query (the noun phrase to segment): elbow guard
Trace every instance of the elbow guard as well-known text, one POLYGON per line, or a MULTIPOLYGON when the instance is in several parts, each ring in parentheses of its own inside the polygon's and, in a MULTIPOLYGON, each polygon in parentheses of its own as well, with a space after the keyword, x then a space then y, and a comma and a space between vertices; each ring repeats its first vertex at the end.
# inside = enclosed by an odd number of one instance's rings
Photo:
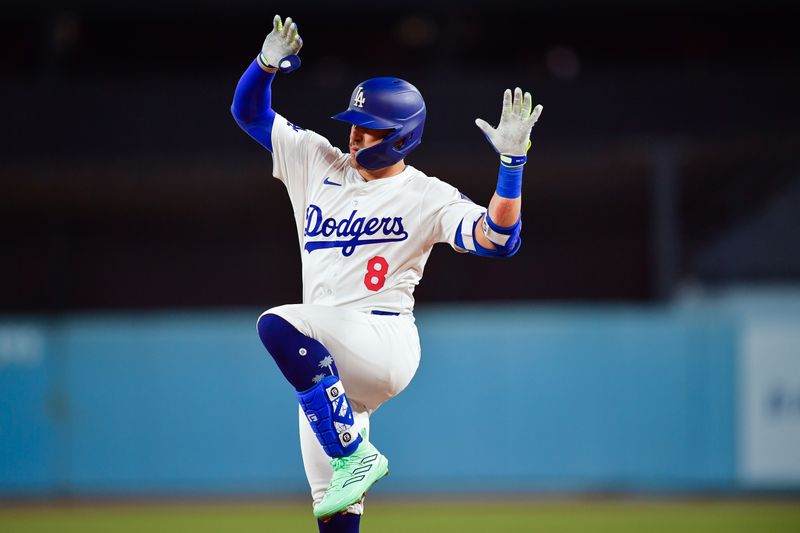
POLYGON ((479 214, 477 218, 471 217, 465 217, 460 223, 456 232, 455 242, 458 247, 473 254, 486 257, 510 257, 517 253, 521 245, 520 233, 521 229, 521 216, 514 225, 506 227, 500 226, 493 222, 486 211, 483 221, 482 227, 487 238, 496 247, 493 249, 483 248, 474 236, 477 223, 483 213, 479 214))
POLYGON ((510 226, 500 226, 495 223, 487 212, 483 220, 482 228, 486 237, 495 246, 497 251, 501 251, 503 256, 511 256, 517 252, 521 244, 520 231, 521 233, 521 214, 515 223, 510 226))

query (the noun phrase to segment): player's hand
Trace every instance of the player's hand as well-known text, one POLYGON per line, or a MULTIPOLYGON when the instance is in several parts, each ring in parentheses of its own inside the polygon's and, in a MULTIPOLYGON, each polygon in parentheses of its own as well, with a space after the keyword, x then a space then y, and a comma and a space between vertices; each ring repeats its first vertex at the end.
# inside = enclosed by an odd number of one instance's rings
POLYGON ((494 148, 500 154, 518 156, 525 156, 531 144, 530 135, 532 128, 538 119, 543 109, 541 104, 532 109, 532 95, 528 92, 523 93, 518 86, 514 91, 512 100, 512 91, 508 88, 504 93, 503 104, 500 122, 497 128, 493 128, 485 121, 479 118, 474 122, 482 131, 494 148))
POLYGON ((276 15, 273 20, 273 29, 267 36, 263 44, 260 59, 268 68, 278 69, 286 73, 293 71, 301 65, 298 55, 303 43, 299 35, 296 23, 292 22, 291 17, 287 17, 285 23, 281 21, 281 17, 276 15))

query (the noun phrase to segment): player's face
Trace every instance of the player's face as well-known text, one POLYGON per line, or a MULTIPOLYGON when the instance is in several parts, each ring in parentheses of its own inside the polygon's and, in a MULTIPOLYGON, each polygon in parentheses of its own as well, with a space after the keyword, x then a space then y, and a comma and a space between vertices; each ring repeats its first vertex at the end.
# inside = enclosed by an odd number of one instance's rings
POLYGON ((375 129, 360 127, 362 126, 352 125, 349 140, 349 148, 351 157, 350 164, 355 168, 359 167, 355 157, 357 151, 364 148, 368 148, 377 144, 390 133, 394 130, 388 129, 375 129))

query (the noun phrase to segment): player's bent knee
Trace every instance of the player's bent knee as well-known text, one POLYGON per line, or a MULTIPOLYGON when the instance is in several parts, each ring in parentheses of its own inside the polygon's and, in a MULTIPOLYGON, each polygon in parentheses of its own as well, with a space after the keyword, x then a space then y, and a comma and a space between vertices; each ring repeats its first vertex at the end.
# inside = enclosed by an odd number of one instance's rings
POLYGON ((282 317, 268 311, 261 315, 257 321, 257 329, 259 337, 267 350, 276 360, 282 357, 283 353, 281 340, 285 338, 288 333, 296 332, 296 329, 287 321, 282 317))
POLYGON ((257 322, 261 321, 266 315, 276 315, 285 319, 288 319, 291 315, 291 308, 294 307, 294 304, 286 304, 269 308, 260 315, 257 322))
POLYGON ((278 316, 267 312, 259 316, 256 326, 259 337, 262 343, 267 349, 269 352, 269 345, 271 342, 273 321, 278 316))

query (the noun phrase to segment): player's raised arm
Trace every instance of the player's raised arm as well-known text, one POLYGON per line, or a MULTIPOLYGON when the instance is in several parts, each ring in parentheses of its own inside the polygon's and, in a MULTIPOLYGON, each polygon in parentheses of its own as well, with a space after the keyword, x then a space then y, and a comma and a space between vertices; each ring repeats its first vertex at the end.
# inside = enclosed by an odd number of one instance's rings
POLYGON ((238 125, 263 146, 272 151, 271 135, 275 114, 271 106, 271 84, 276 71, 287 73, 299 68, 300 60, 297 54, 302 46, 302 40, 298 33, 297 25, 289 18, 283 23, 280 16, 276 15, 273 21, 273 28, 264 41, 259 55, 250 65, 239 81, 234 96, 231 111, 238 125))
POLYGON ((482 119, 476 119, 476 125, 481 129, 500 157, 500 166, 496 191, 491 199, 487 213, 477 224, 474 232, 476 249, 471 251, 480 255, 509 256, 516 252, 520 243, 519 235, 521 227, 521 190, 523 169, 527 159, 526 154, 531 145, 530 134, 543 109, 541 105, 533 107, 531 94, 516 87, 514 92, 508 89, 504 92, 502 112, 499 125, 495 129, 482 119))

